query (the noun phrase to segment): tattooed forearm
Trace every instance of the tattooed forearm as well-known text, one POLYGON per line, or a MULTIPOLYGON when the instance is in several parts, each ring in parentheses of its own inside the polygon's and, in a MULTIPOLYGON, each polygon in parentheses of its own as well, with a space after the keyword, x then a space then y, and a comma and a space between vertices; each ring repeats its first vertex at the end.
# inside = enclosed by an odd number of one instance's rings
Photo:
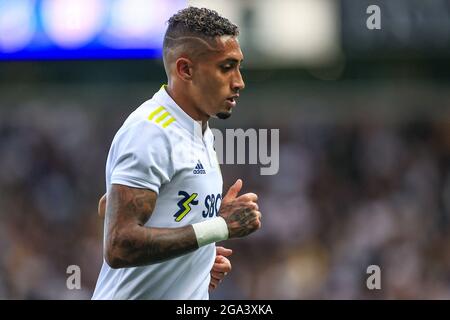
POLYGON ((120 185, 113 185, 108 195, 107 206, 105 218, 105 257, 109 265, 115 268, 138 266, 146 265, 163 261, 192 251, 198 248, 197 242, 194 231, 191 225, 178 228, 159 228, 145 227, 145 223, 148 221, 155 206, 157 195, 153 192, 148 190, 132 188, 120 185))
POLYGON ((148 249, 148 256, 153 257, 156 261, 160 261, 192 251, 198 248, 197 240, 193 229, 191 225, 180 228, 177 228, 176 232, 173 232, 174 229, 153 228, 147 230, 147 241, 146 245, 148 249))

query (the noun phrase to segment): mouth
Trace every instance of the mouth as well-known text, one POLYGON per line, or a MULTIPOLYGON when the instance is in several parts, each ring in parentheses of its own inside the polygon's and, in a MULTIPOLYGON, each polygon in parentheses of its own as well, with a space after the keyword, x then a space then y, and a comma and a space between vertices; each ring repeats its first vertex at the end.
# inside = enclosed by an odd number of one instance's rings
POLYGON ((226 98, 226 102, 233 107, 236 105, 238 97, 239 97, 239 94, 235 94, 237 95, 234 95, 230 97, 226 98))

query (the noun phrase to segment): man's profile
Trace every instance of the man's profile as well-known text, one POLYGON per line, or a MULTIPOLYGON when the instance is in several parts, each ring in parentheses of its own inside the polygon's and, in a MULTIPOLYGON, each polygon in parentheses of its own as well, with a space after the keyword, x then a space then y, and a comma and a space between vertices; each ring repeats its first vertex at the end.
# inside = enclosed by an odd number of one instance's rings
POLYGON ((208 124, 209 117, 225 119, 230 116, 244 84, 240 71, 243 56, 237 39, 238 27, 212 10, 189 7, 170 17, 163 45, 163 60, 168 82, 155 95, 132 112, 113 138, 106 165, 106 182, 107 190, 104 229, 104 260, 92 299, 208 299, 213 266, 216 260, 216 242, 232 238, 244 237, 261 227, 261 215, 257 203, 257 195, 250 193, 238 195, 242 185, 240 178, 222 197, 222 177, 213 145, 213 135, 208 124))

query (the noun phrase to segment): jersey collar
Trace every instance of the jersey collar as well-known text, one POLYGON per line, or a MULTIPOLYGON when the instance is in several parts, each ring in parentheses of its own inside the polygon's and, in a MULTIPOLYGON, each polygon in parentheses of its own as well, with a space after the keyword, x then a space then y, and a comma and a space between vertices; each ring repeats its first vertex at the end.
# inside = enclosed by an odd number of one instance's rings
MULTIPOLYGON (((201 122, 195 120, 184 111, 171 97, 166 90, 167 85, 162 85, 160 89, 154 96, 155 100, 160 104, 165 107, 169 109, 176 121, 183 127, 190 132, 192 132, 196 136, 202 137, 202 131, 201 122)), ((209 125, 207 122, 207 128, 204 132, 209 131, 209 125)))

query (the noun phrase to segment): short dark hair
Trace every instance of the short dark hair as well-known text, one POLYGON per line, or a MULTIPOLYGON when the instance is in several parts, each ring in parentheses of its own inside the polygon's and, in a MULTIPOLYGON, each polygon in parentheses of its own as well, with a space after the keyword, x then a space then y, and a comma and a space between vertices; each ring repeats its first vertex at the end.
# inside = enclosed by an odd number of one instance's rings
POLYGON ((192 6, 181 10, 172 16, 168 21, 168 27, 164 37, 163 50, 165 51, 174 44, 173 40, 184 36, 199 37, 205 40, 224 35, 237 36, 239 35, 239 28, 227 19, 219 15, 216 11, 205 8, 192 7, 192 6))

